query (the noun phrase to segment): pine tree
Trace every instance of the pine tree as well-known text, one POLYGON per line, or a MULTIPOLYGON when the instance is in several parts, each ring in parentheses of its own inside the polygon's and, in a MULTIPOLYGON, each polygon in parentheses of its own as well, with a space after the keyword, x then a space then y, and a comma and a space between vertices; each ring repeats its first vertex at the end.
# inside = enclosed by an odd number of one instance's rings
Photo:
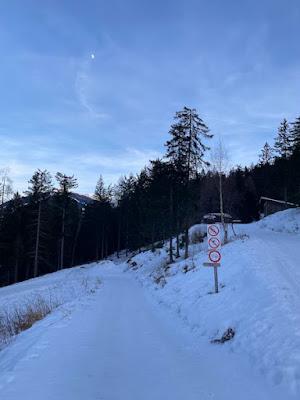
POLYGON ((273 160, 274 160, 273 151, 273 150, 270 145, 266 142, 263 148, 261 155, 259 156, 260 164, 260 165, 264 165, 268 164, 268 165, 272 164, 273 160))
POLYGON ((65 240, 66 218, 66 211, 69 205, 70 201, 69 192, 70 194, 70 189, 78 187, 77 180, 74 176, 68 176, 57 171, 56 178, 59 184, 59 191, 58 195, 61 197, 62 201, 61 207, 62 211, 62 215, 61 236, 60 259, 60 264, 59 269, 63 269, 64 265, 64 252, 65 240))
POLYGON ((99 258, 107 257, 108 241, 110 231, 111 213, 112 190, 110 186, 106 189, 102 175, 101 174, 97 182, 94 194, 95 201, 93 205, 94 219, 96 222, 95 233, 96 231, 96 250, 95 255, 97 261, 99 258), (101 250, 101 257, 100 256, 100 248, 101 250))
POLYGON ((23 201, 19 193, 16 193, 13 198, 2 211, 0 229, 0 246, 1 250, 0 255, 1 273, 0 280, 4 281, 8 284, 11 283, 11 272, 13 272, 13 283, 18 282, 21 275, 20 272, 20 267, 25 256, 25 239, 27 231, 26 210, 29 207, 24 207, 23 201))
POLYGON ((112 190, 111 186, 108 186, 108 188, 105 187, 104 181, 102 176, 101 174, 97 182, 94 194, 94 198, 101 203, 103 203, 111 201, 112 194, 112 190))
POLYGON ((184 171, 186 188, 186 217, 185 240, 185 258, 188 258, 188 252, 189 238, 188 233, 190 218, 190 181, 192 177, 203 164, 209 164, 203 160, 205 151, 210 150, 202 142, 202 138, 206 139, 214 137, 208 134, 209 129, 198 115, 195 109, 191 109, 184 107, 183 111, 176 112, 174 119, 178 121, 171 126, 169 133, 172 135, 172 139, 166 143, 167 151, 166 158, 180 169, 184 171))
POLYGON ((296 118, 295 122, 291 123, 292 127, 290 131, 291 136, 292 148, 293 152, 296 153, 296 152, 299 153, 300 151, 300 117, 296 118))
POLYGON ((286 206, 287 207, 288 176, 288 172, 287 168, 288 168, 287 162, 292 153, 292 140, 290 131, 289 124, 285 118, 278 128, 278 135, 276 139, 275 137, 275 142, 274 146, 276 151, 279 155, 282 164, 282 168, 284 184, 284 198, 286 206))
POLYGON ((125 242, 126 256, 128 255, 129 247, 129 241, 131 230, 130 222, 130 217, 133 200, 132 201, 136 184, 136 179, 131 173, 128 178, 125 176, 120 179, 118 185, 119 198, 119 202, 120 214, 122 219, 121 223, 125 232, 125 242))
POLYGON ((50 194, 53 188, 52 183, 52 178, 50 174, 47 170, 42 171, 38 169, 33 176, 29 181, 30 185, 26 194, 32 197, 33 202, 38 202, 38 213, 36 227, 35 253, 34 258, 34 272, 33 276, 36 277, 38 274, 38 266, 40 245, 40 241, 42 218, 42 202, 46 196, 50 194))
POLYGON ((279 128, 278 129, 278 135, 275 139, 274 148, 274 150, 278 153, 279 157, 286 159, 291 155, 291 137, 289 129, 289 124, 285 118, 280 124, 279 128))

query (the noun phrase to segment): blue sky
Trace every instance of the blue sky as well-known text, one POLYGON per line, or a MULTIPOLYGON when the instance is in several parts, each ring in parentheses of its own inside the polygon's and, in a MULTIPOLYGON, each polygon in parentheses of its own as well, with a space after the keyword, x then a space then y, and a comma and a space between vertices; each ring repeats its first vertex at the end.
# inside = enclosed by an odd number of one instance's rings
POLYGON ((37 168, 48 169, 54 176, 57 171, 75 176, 78 180, 80 193, 93 193, 97 179, 101 173, 106 183, 116 183, 120 175, 138 172, 151 159, 162 156, 174 114, 185 106, 195 108, 214 135, 220 136, 230 148, 232 164, 248 165, 256 161, 265 141, 272 142, 284 117, 291 121, 300 115, 300 5, 299 0, 226 1, 222 0, 191 1, 61 0, 57 1, 3 0, 0 6, 0 139, 0 166, 10 166, 15 190, 25 190, 29 179, 37 168))

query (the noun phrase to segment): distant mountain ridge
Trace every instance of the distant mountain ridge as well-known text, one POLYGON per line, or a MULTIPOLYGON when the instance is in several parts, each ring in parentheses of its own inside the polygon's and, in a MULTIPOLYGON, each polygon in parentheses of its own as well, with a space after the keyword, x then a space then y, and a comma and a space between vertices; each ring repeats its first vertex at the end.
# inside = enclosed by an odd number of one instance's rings
MULTIPOLYGON (((70 197, 77 202, 78 206, 78 208, 82 208, 88 204, 90 204, 95 201, 98 201, 92 196, 94 195, 75 193, 77 192, 70 192, 70 197)), ((24 196, 20 197, 22 198, 24 205, 28 204, 29 200, 29 196, 24 196)), ((4 203, 0 206, 1 207, 5 208, 12 200, 12 199, 4 203)), ((50 195, 51 198, 54 194, 54 193, 50 195)))

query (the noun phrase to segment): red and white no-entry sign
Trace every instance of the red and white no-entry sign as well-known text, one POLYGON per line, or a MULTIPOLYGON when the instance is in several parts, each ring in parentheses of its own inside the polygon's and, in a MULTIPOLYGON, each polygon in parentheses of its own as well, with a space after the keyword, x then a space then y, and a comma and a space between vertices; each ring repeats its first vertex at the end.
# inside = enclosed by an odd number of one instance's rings
POLYGON ((216 249, 220 247, 221 243, 219 239, 220 238, 214 237, 213 237, 208 240, 208 244, 209 248, 216 249))
POLYGON ((220 252, 216 250, 213 250, 209 252, 209 258, 212 263, 218 263, 220 261, 221 257, 221 256, 220 252))
POLYGON ((211 250, 212 250, 220 248, 221 244, 220 233, 220 229, 218 225, 216 224, 210 224, 212 225, 207 225, 207 229, 208 249, 211 250))
POLYGON ((218 278, 217 267, 221 266, 220 262, 221 258, 220 248, 221 246, 220 229, 218 225, 216 224, 209 224, 211 225, 207 225, 207 239, 209 254, 208 254, 210 262, 203 263, 203 266, 212 267, 214 267, 215 289, 215 293, 218 293, 218 278))
POLYGON ((210 236, 218 236, 220 231, 218 226, 216 225, 208 225, 207 231, 210 236))

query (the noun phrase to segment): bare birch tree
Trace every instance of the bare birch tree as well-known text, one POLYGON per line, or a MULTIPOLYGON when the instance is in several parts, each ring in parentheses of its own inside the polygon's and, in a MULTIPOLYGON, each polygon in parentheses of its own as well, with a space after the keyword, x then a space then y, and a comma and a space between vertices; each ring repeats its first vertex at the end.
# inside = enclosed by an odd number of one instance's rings
POLYGON ((228 171, 230 158, 229 153, 229 148, 225 145, 220 137, 212 149, 211 156, 213 171, 217 173, 218 178, 218 182, 217 186, 219 191, 220 208, 221 222, 223 227, 224 233, 224 242, 227 243, 228 241, 228 227, 226 222, 225 224, 224 211, 224 198, 223 179, 228 171))
POLYGON ((13 194, 12 184, 13 180, 9 177, 10 169, 9 167, 4 167, 0 169, 0 186, 1 200, 1 204, 3 204, 3 203, 11 198, 13 194))

